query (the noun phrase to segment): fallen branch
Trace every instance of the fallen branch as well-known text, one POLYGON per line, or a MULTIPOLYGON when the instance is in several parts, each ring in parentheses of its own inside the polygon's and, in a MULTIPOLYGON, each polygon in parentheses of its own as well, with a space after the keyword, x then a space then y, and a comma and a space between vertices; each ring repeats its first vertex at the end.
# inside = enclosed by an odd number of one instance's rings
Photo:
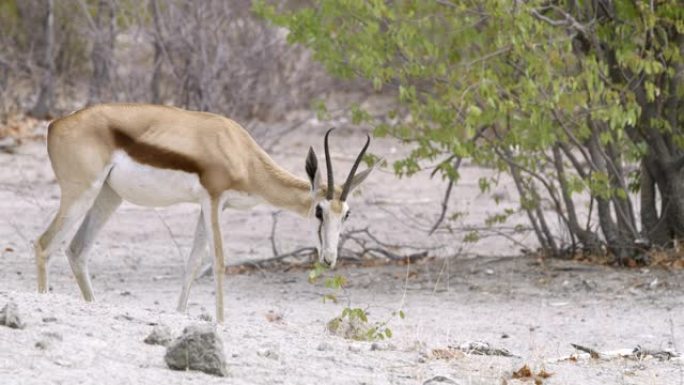
POLYGON ((413 263, 429 256, 429 250, 438 248, 424 248, 420 249, 410 245, 394 244, 390 244, 382 241, 372 234, 368 228, 349 230, 342 234, 340 238, 339 248, 341 253, 340 257, 344 260, 355 262, 359 262, 368 261, 368 257, 377 256, 383 257, 392 261, 413 263), (420 251, 410 254, 401 254, 391 251, 397 249, 417 249, 420 251), (353 249, 345 246, 348 241, 352 241, 358 247, 353 249))
POLYGON ((463 343, 454 348, 467 354, 480 355, 496 356, 511 357, 517 357, 505 348, 497 348, 490 345, 489 343, 481 341, 473 341, 469 342, 463 343))
POLYGON ((280 254, 264 259, 253 259, 226 266, 226 274, 236 273, 240 273, 257 269, 261 270, 264 269, 271 268, 280 264, 289 268, 297 266, 307 266, 312 265, 317 253, 316 248, 312 247, 303 247, 290 252, 280 254), (291 261, 285 261, 288 259, 294 259, 291 261))
POLYGON ((589 354, 591 358, 597 359, 600 357, 600 353, 597 351, 591 348, 576 344, 571 343, 571 347, 572 346, 576 349, 589 354))
MULTIPOLYGON (((347 264, 402 263, 414 263, 429 256, 429 251, 436 248, 420 249, 410 245, 390 244, 381 240, 367 228, 349 230, 341 235, 339 243, 339 254, 338 263, 342 265, 347 264), (395 251, 399 249, 411 249, 419 251, 406 254, 395 251), (348 248, 347 243, 353 243, 348 248)), ((226 273, 239 273, 256 269, 272 268, 279 265, 287 269, 295 267, 311 267, 316 260, 317 250, 313 247, 302 247, 290 252, 282 253, 278 251, 276 239, 278 213, 274 213, 270 239, 273 256, 268 258, 250 260, 226 266, 226 273)))
POLYGON ((680 359, 682 358, 680 354, 674 351, 670 350, 664 350, 652 349, 644 348, 638 345, 633 349, 632 353, 637 359, 641 359, 649 357, 653 357, 658 359, 662 361, 665 360, 680 359))
POLYGON ((680 353, 672 350, 656 349, 650 349, 639 346, 632 349, 620 349, 609 351, 599 351, 595 349, 576 344, 571 344, 574 348, 584 353, 575 353, 549 361, 555 363, 565 361, 575 361, 583 359, 611 360, 621 358, 625 359, 640 360, 655 358, 662 361, 667 360, 673 360, 680 361, 684 360, 680 353))

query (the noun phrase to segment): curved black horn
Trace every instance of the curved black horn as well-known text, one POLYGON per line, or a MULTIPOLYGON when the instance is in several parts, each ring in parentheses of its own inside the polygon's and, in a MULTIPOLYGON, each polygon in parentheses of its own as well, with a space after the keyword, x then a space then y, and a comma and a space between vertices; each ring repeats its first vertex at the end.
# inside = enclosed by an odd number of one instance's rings
POLYGON ((357 169, 369 145, 370 141, 370 137, 371 136, 367 135, 367 140, 363 148, 357 158, 343 186, 342 192, 340 197, 340 201, 345 201, 351 187, 351 183, 355 175, 357 169))
POLYGON ((332 200, 334 191, 334 182, 332 164, 330 155, 329 151, 328 138, 329 134, 334 130, 334 127, 328 130, 325 135, 324 142, 325 158, 326 162, 327 174, 327 180, 328 186, 326 196, 326 200, 332 200))

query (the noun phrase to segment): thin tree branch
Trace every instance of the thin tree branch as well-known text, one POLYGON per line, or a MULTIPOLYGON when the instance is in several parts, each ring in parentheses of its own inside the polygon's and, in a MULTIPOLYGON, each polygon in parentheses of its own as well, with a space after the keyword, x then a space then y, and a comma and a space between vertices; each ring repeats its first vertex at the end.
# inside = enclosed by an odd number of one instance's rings
MULTIPOLYGON (((445 217, 451 192, 455 182, 453 178, 449 178, 449 182, 444 195, 441 206, 442 208, 438 219, 430 229, 427 235, 432 235, 441 224, 445 217)), ((435 167, 431 174, 431 178, 439 170, 440 166, 449 162, 455 157, 456 159, 453 166, 453 170, 457 172, 461 165, 462 161, 462 157, 457 155, 453 155, 435 167)), ((481 126, 478 130, 468 142, 471 143, 476 142, 484 133, 487 130, 488 126, 481 126)))
POLYGON ((280 214, 280 211, 274 211, 272 214, 272 218, 273 220, 269 240, 270 238, 272 253, 274 257, 279 255, 276 242, 276 232, 278 215, 280 214))
MULTIPOLYGON (((436 229, 440 226, 445 217, 446 212, 448 208, 448 204, 451 192, 453 187, 455 183, 453 179, 450 179, 445 192, 444 197, 442 201, 441 207, 442 207, 440 215, 428 233, 428 235, 432 235, 436 229)), ((458 162, 459 166, 462 158, 459 157, 458 162)))

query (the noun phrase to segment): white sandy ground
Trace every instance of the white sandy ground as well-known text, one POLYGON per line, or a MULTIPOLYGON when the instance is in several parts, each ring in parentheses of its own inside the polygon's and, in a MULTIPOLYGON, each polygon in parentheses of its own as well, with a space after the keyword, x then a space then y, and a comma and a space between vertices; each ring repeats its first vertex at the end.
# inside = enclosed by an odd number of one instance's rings
MULTIPOLYGON (((156 323, 167 323, 177 335, 188 323, 199 322, 201 314, 214 314, 213 284, 209 278, 199 279, 191 294, 188 316, 174 313, 184 259, 190 247, 197 208, 187 205, 155 210, 125 204, 105 228, 91 254, 91 269, 97 302, 84 304, 62 251, 54 255, 51 270, 51 294, 35 295, 35 271, 29 243, 42 231, 57 208, 58 194, 42 142, 25 144, 12 156, 0 152, 0 307, 10 300, 16 302, 27 326, 22 331, 0 327, 0 384, 389 384, 420 384, 436 376, 444 376, 459 384, 534 383, 511 379, 511 373, 525 364, 554 373, 544 384, 684 384, 683 361, 630 360, 551 362, 574 351, 570 342, 605 350, 642 346, 684 350, 683 273, 656 269, 624 270, 559 261, 540 263, 528 257, 510 258, 520 250, 499 239, 489 239, 464 249, 459 237, 444 235, 428 238, 422 227, 436 216, 443 186, 424 175, 399 181, 388 172, 375 174, 352 203, 351 227, 366 227, 392 243, 442 247, 432 254, 451 257, 409 266, 339 269, 351 281, 339 304, 321 301, 326 288, 308 283, 306 270, 264 271, 226 277, 226 323, 217 327, 224 342, 230 377, 220 378, 196 372, 169 371, 163 362, 164 348, 141 342, 156 323), (369 310, 371 320, 389 320, 394 337, 374 351, 370 342, 349 341, 327 334, 324 323, 340 313, 346 301, 369 310), (432 356, 432 350, 479 339, 517 354, 515 358, 468 356, 443 361, 432 356), (390 315, 400 307, 406 314, 404 321, 390 315), (283 316, 280 321, 270 321, 269 312, 283 316), (35 347, 41 340, 46 350, 35 347)), ((250 212, 226 212, 223 222, 229 262, 270 257, 271 208, 263 207, 250 212)), ((478 192, 476 177, 487 171, 466 166, 463 182, 457 187, 453 207, 471 212, 467 220, 475 223, 502 209, 478 192)), ((303 175, 303 158, 310 143, 320 150, 323 127, 311 126, 273 146, 274 157, 289 169, 303 175)), ((285 213, 279 217, 278 246, 282 252, 310 244, 306 221, 285 213)), ((356 132, 349 138, 340 130, 334 153, 340 180, 363 139, 356 132)), ((372 150, 391 159, 394 145, 391 141, 375 141, 372 150)), ((496 190, 504 197, 504 205, 514 206, 513 186, 505 185, 496 190)))

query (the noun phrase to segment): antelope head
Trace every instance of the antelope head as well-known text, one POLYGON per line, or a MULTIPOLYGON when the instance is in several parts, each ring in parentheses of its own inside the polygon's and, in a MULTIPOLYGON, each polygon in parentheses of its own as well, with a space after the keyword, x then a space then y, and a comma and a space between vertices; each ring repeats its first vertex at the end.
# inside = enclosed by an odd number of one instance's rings
POLYGON ((321 175, 315 152, 310 147, 306 161, 306 171, 311 183, 312 205, 311 213, 315 222, 317 241, 317 249, 320 262, 332 268, 336 265, 338 254, 338 243, 343 227, 351 212, 347 200, 349 193, 362 183, 374 169, 375 165, 357 174, 357 169, 370 143, 370 136, 367 136, 367 141, 356 159, 343 185, 336 188, 334 181, 332 164, 329 151, 328 138, 333 128, 325 133, 324 145, 327 174, 327 186, 321 185, 321 175))

